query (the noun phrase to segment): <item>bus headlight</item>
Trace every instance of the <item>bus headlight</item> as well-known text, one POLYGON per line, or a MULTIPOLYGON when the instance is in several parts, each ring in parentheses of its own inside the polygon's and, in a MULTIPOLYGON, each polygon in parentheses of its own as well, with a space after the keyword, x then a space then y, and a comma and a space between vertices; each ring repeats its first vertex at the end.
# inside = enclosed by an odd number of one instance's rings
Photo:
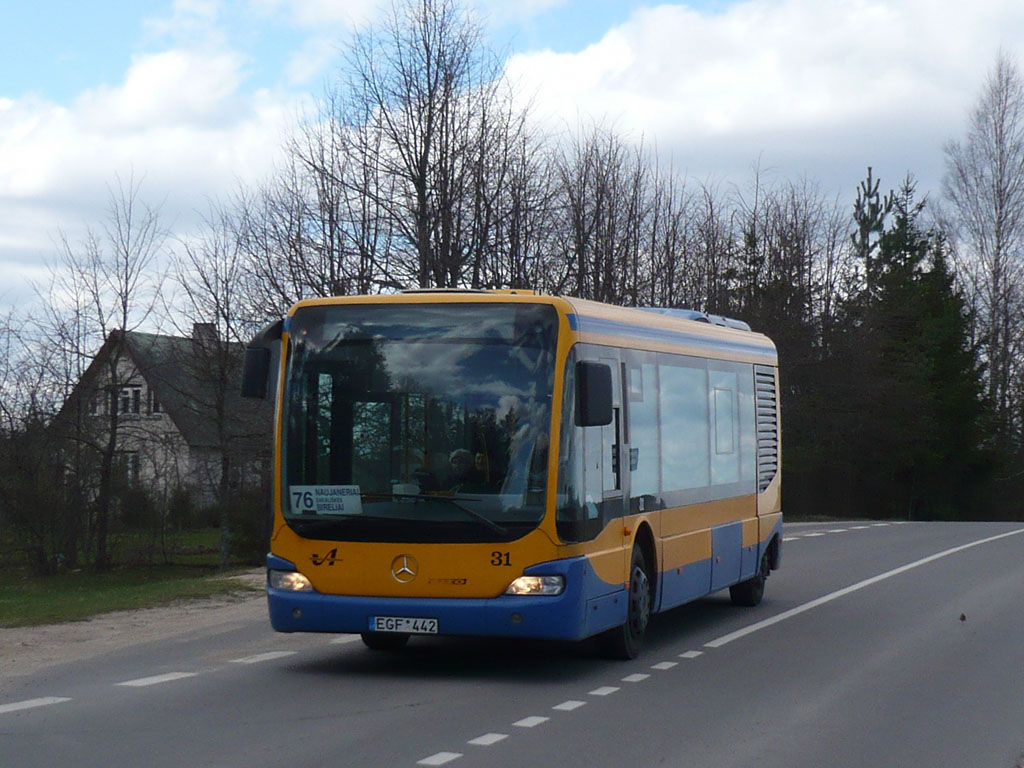
POLYGON ((522 576, 513 581, 506 591, 505 595, 546 595, 551 596, 561 594, 564 590, 565 584, 564 577, 560 575, 553 576, 522 576))
POLYGON ((269 574, 270 586, 275 589, 286 591, 313 591, 313 587, 308 578, 298 572, 290 571, 271 570, 269 574))

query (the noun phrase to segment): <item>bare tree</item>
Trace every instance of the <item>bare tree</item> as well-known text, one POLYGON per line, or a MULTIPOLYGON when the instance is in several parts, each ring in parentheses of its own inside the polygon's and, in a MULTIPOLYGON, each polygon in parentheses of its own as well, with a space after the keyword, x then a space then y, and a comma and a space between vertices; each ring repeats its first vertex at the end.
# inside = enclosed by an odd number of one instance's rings
POLYGON ((1019 391, 1024 341, 1024 81, 1017 66, 1005 52, 1000 52, 971 114, 965 139, 945 145, 946 167, 943 190, 955 213, 956 231, 952 239, 960 260, 969 264, 966 274, 972 279, 969 287, 980 315, 988 365, 988 397, 996 411, 1004 438, 1021 429, 1021 415, 1015 392, 1019 391))
POLYGON ((68 401, 57 422, 62 434, 76 446, 76 451, 87 450, 98 463, 92 531, 95 567, 105 569, 111 564, 108 540, 112 512, 119 431, 123 416, 122 402, 128 387, 138 383, 135 372, 126 358, 122 334, 147 322, 153 313, 160 284, 156 264, 166 236, 157 210, 141 201, 141 181, 130 175, 126 183, 118 176, 114 187, 109 187, 106 219, 100 233, 90 227, 80 242, 74 243, 61 234, 61 253, 51 268, 51 282, 43 325, 45 335, 60 346, 54 358, 60 366, 68 401), (110 347, 100 370, 88 370, 97 350, 105 344, 110 347), (102 429, 93 429, 96 420, 87 418, 90 409, 105 417, 102 429))
POLYGON ((180 361, 188 376, 167 382, 169 387, 179 380, 187 391, 180 393, 196 418, 208 420, 206 432, 212 436, 211 454, 215 466, 209 468, 219 516, 221 565, 228 564, 232 532, 231 503, 243 485, 241 479, 252 473, 252 463, 258 464, 269 449, 272 415, 267 408, 261 408, 257 418, 249 418, 254 406, 242 407, 238 394, 243 345, 258 328, 259 322, 250 318, 244 278, 248 265, 235 234, 236 226, 227 210, 211 206, 200 233, 196 237, 182 243, 174 258, 174 274, 185 305, 178 308, 178 315, 185 324, 179 333, 192 339, 180 361))
POLYGON ((352 172, 346 177, 352 194, 372 201, 393 232, 394 257, 389 264, 389 279, 397 284, 410 281, 420 286, 452 286, 480 282, 484 245, 502 215, 495 206, 509 167, 501 161, 525 124, 502 83, 500 62, 483 47, 481 28, 452 0, 410 0, 392 7, 383 28, 358 35, 348 53, 344 108, 352 172))
POLYGON ((634 145, 612 130, 597 124, 568 139, 563 149, 554 157, 552 174, 558 182, 558 199, 555 210, 554 227, 561 239, 560 251, 566 261, 568 283, 566 287, 577 296, 615 303, 638 303, 649 278, 649 254, 646 247, 646 223, 651 207, 650 183, 651 171, 649 156, 642 144, 634 145))

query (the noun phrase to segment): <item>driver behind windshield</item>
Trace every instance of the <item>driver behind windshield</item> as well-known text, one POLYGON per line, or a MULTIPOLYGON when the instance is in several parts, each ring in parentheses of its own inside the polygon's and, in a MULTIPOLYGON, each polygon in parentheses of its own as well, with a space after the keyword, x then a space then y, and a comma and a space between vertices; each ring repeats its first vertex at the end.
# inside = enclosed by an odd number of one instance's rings
POLYGON ((449 458, 451 469, 448 485, 452 492, 473 493, 480 493, 488 491, 485 473, 477 466, 478 462, 470 451, 462 448, 452 451, 449 458))

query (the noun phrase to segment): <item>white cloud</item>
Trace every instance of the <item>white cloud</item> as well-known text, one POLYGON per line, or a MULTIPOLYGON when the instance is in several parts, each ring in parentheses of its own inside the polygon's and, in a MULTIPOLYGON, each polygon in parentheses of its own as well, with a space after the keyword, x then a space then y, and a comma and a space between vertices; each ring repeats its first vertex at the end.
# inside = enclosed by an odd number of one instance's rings
POLYGON ((524 23, 543 13, 552 9, 566 4, 567 0, 475 0, 471 4, 479 15, 485 19, 488 24, 497 27, 505 24, 524 23))
POLYGON ((958 130, 1002 41, 1024 38, 1024 5, 988 0, 967 4, 945 0, 840 0, 755 0, 730 6, 723 13, 702 13, 681 5, 643 9, 591 46, 573 55, 541 51, 513 56, 507 69, 526 95, 534 95, 538 114, 561 125, 574 124, 579 114, 603 118, 620 130, 672 149, 676 159, 696 173, 728 173, 750 165, 763 150, 770 164, 784 162, 787 177, 815 171, 823 160, 848 161, 857 168, 880 161, 884 152, 895 164, 905 155, 906 164, 891 173, 937 174, 943 139, 958 130), (732 168, 721 164, 732 157, 732 168))
POLYGON ((223 45, 224 37, 217 24, 221 17, 222 8, 220 0, 174 0, 170 17, 154 17, 143 20, 143 27, 149 37, 159 41, 168 40, 177 45, 192 47, 201 45, 209 47, 223 45))
POLYGON ((235 120, 235 97, 242 80, 241 57, 231 52, 206 53, 184 50, 172 50, 135 57, 123 83, 116 87, 103 86, 83 93, 77 100, 75 111, 81 117, 83 129, 96 133, 115 134, 143 130, 155 126, 167 127, 173 125, 212 125, 235 120))
POLYGON ((231 194, 239 182, 253 184, 270 173, 301 97, 265 90, 245 92, 241 57, 230 52, 173 50, 136 57, 120 85, 100 87, 83 93, 69 107, 36 98, 6 99, 0 104, 0 274, 0 296, 10 302, 13 288, 25 299, 25 290, 18 287, 27 267, 38 269, 39 261, 55 253, 54 239, 59 228, 76 241, 85 225, 103 227, 108 186, 118 175, 144 177, 142 192, 147 201, 162 208, 163 220, 180 235, 196 222, 196 209, 205 208, 206 200, 231 194))
POLYGON ((283 15, 293 23, 303 27, 320 28, 327 26, 360 27, 380 16, 381 10, 386 4, 386 0, 345 0, 341 3, 336 0, 249 0, 256 12, 268 15, 283 15))

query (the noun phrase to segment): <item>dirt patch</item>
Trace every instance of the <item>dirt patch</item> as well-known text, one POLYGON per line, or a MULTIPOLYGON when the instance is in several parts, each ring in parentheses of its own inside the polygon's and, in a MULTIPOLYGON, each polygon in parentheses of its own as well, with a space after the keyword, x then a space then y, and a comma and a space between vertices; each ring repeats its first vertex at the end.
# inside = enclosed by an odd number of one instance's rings
POLYGON ((266 616, 266 600, 260 589, 265 581, 265 572, 261 568, 236 577, 244 588, 237 593, 218 598, 182 602, 167 607, 111 612, 84 621, 28 627, 0 628, 0 684, 12 678, 26 676, 53 665, 95 657, 139 643, 171 637, 199 629, 266 616))

